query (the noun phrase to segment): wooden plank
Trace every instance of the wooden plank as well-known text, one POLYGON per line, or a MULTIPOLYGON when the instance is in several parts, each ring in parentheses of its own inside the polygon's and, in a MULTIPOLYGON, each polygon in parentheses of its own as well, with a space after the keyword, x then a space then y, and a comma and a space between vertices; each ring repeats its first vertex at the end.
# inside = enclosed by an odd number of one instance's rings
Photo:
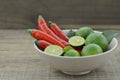
POLYGON ((96 30, 107 30, 111 29, 120 30, 120 25, 89 25, 85 24, 81 25, 74 24, 76 25, 70 24, 72 25, 68 24, 70 25, 60 25, 59 27, 62 29, 77 29, 81 27, 88 26, 86 27, 91 27, 96 30))
MULTIPOLYGON (((72 76, 66 75, 62 73, 58 70, 50 67, 50 66, 46 64, 41 60, 39 56, 40 56, 34 48, 32 42, 34 41, 32 37, 28 34, 26 30, 0 30, 0 80, 80 80, 78 79, 85 80, 103 80, 101 79, 108 80, 115 80, 113 79, 119 80, 120 73, 119 68, 120 70, 120 63, 119 65, 120 59, 120 54, 119 56, 120 50, 119 51, 120 45, 118 45, 118 47, 116 51, 113 53, 116 53, 106 65, 101 67, 100 68, 93 71, 89 74, 84 76, 72 76)), ((117 38, 120 43, 120 36, 117 37, 117 38)))
POLYGON ((100 0, 98 1, 94 0, 88 1, 90 0, 77 0, 73 1, 65 0, 60 0, 58 1, 54 0, 48 1, 50 0, 26 0, 22 1, 22 0, 17 1, 11 0, 10 1, 6 0, 0 0, 0 28, 5 29, 21 29, 32 28, 36 27, 37 23, 37 18, 39 14, 43 15, 44 17, 47 21, 51 20, 58 23, 60 25, 77 24, 79 25, 84 24, 88 25, 93 24, 93 25, 98 24, 120 24, 120 9, 119 11, 120 4, 119 6, 120 0, 100 0))

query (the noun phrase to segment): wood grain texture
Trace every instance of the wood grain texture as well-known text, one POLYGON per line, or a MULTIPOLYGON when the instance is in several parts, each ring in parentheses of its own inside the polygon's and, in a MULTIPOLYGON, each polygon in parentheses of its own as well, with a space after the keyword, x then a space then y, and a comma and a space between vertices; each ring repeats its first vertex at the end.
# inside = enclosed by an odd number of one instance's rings
POLYGON ((0 28, 5 29, 18 29, 33 28, 35 27, 37 23, 37 19, 38 15, 43 15, 44 19, 45 17, 46 21, 48 21, 50 20, 55 22, 59 24, 60 25, 77 24, 79 25, 84 24, 88 24, 86 25, 93 24, 91 25, 98 24, 120 24, 120 9, 119 11, 120 5, 120 0, 58 0, 60 1, 56 0, 0 0, 0 28))
MULTIPOLYGON (((93 71, 91 73, 84 76, 71 76, 64 74, 58 70, 55 69, 50 67, 50 66, 42 62, 42 60, 38 57, 40 56, 34 48, 33 45, 34 39, 28 34, 26 30, 0 30, 0 80, 120 80, 120 63, 119 65, 120 59, 120 45, 118 45, 118 47, 116 51, 115 50, 115 54, 108 63, 105 64, 107 65, 100 67, 100 68, 93 71)), ((120 42, 120 35, 117 36, 118 42, 120 42)))

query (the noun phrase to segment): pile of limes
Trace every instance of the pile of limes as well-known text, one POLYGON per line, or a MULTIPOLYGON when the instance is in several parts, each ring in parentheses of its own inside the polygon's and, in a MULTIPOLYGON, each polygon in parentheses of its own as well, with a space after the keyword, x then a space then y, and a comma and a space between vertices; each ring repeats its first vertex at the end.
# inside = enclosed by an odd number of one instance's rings
POLYGON ((115 36, 114 35, 116 32, 110 35, 111 31, 107 31, 107 33, 106 32, 106 31, 102 33, 98 33, 94 32, 94 30, 90 27, 84 27, 80 28, 76 31, 74 31, 70 30, 67 34, 69 38, 68 42, 69 42, 70 45, 65 47, 66 48, 62 48, 59 46, 55 45, 51 45, 46 48, 45 49, 44 51, 49 54, 61 56, 69 56, 74 57, 78 56, 76 57, 81 56, 89 56, 99 54, 104 52, 108 50, 108 48, 110 40, 113 40, 111 39, 115 36), (107 39, 110 38, 109 40, 107 39), (109 34, 107 35, 105 34, 109 34))

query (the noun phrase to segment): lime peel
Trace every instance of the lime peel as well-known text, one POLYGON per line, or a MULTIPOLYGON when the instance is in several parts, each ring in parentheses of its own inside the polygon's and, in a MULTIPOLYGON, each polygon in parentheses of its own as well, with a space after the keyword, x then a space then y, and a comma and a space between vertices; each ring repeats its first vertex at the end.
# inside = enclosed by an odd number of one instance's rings
POLYGON ((102 49, 99 45, 95 44, 90 44, 86 45, 83 49, 81 53, 82 55, 83 56, 89 56, 101 53, 104 51, 102 49))
POLYGON ((79 57, 80 56, 80 52, 79 54, 76 50, 71 50, 67 51, 65 54, 64 52, 64 56, 68 56, 75 57, 79 57))
POLYGON ((66 46, 64 49, 64 52, 66 52, 70 50, 74 50, 74 48, 70 46, 66 46))

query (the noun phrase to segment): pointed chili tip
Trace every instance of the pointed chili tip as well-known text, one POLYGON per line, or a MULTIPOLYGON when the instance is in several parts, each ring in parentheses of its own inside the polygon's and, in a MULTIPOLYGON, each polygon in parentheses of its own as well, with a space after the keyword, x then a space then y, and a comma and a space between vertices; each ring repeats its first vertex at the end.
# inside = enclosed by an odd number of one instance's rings
POLYGON ((39 15, 38 17, 38 21, 42 19, 43 19, 42 15, 39 15))
POLYGON ((35 43, 38 47, 39 41, 39 40, 35 40, 35 43))
POLYGON ((28 29, 28 31, 27 29, 28 33, 32 34, 32 33, 34 29, 28 29))
POLYGON ((51 21, 48 22, 49 26, 50 26, 54 23, 51 21))

